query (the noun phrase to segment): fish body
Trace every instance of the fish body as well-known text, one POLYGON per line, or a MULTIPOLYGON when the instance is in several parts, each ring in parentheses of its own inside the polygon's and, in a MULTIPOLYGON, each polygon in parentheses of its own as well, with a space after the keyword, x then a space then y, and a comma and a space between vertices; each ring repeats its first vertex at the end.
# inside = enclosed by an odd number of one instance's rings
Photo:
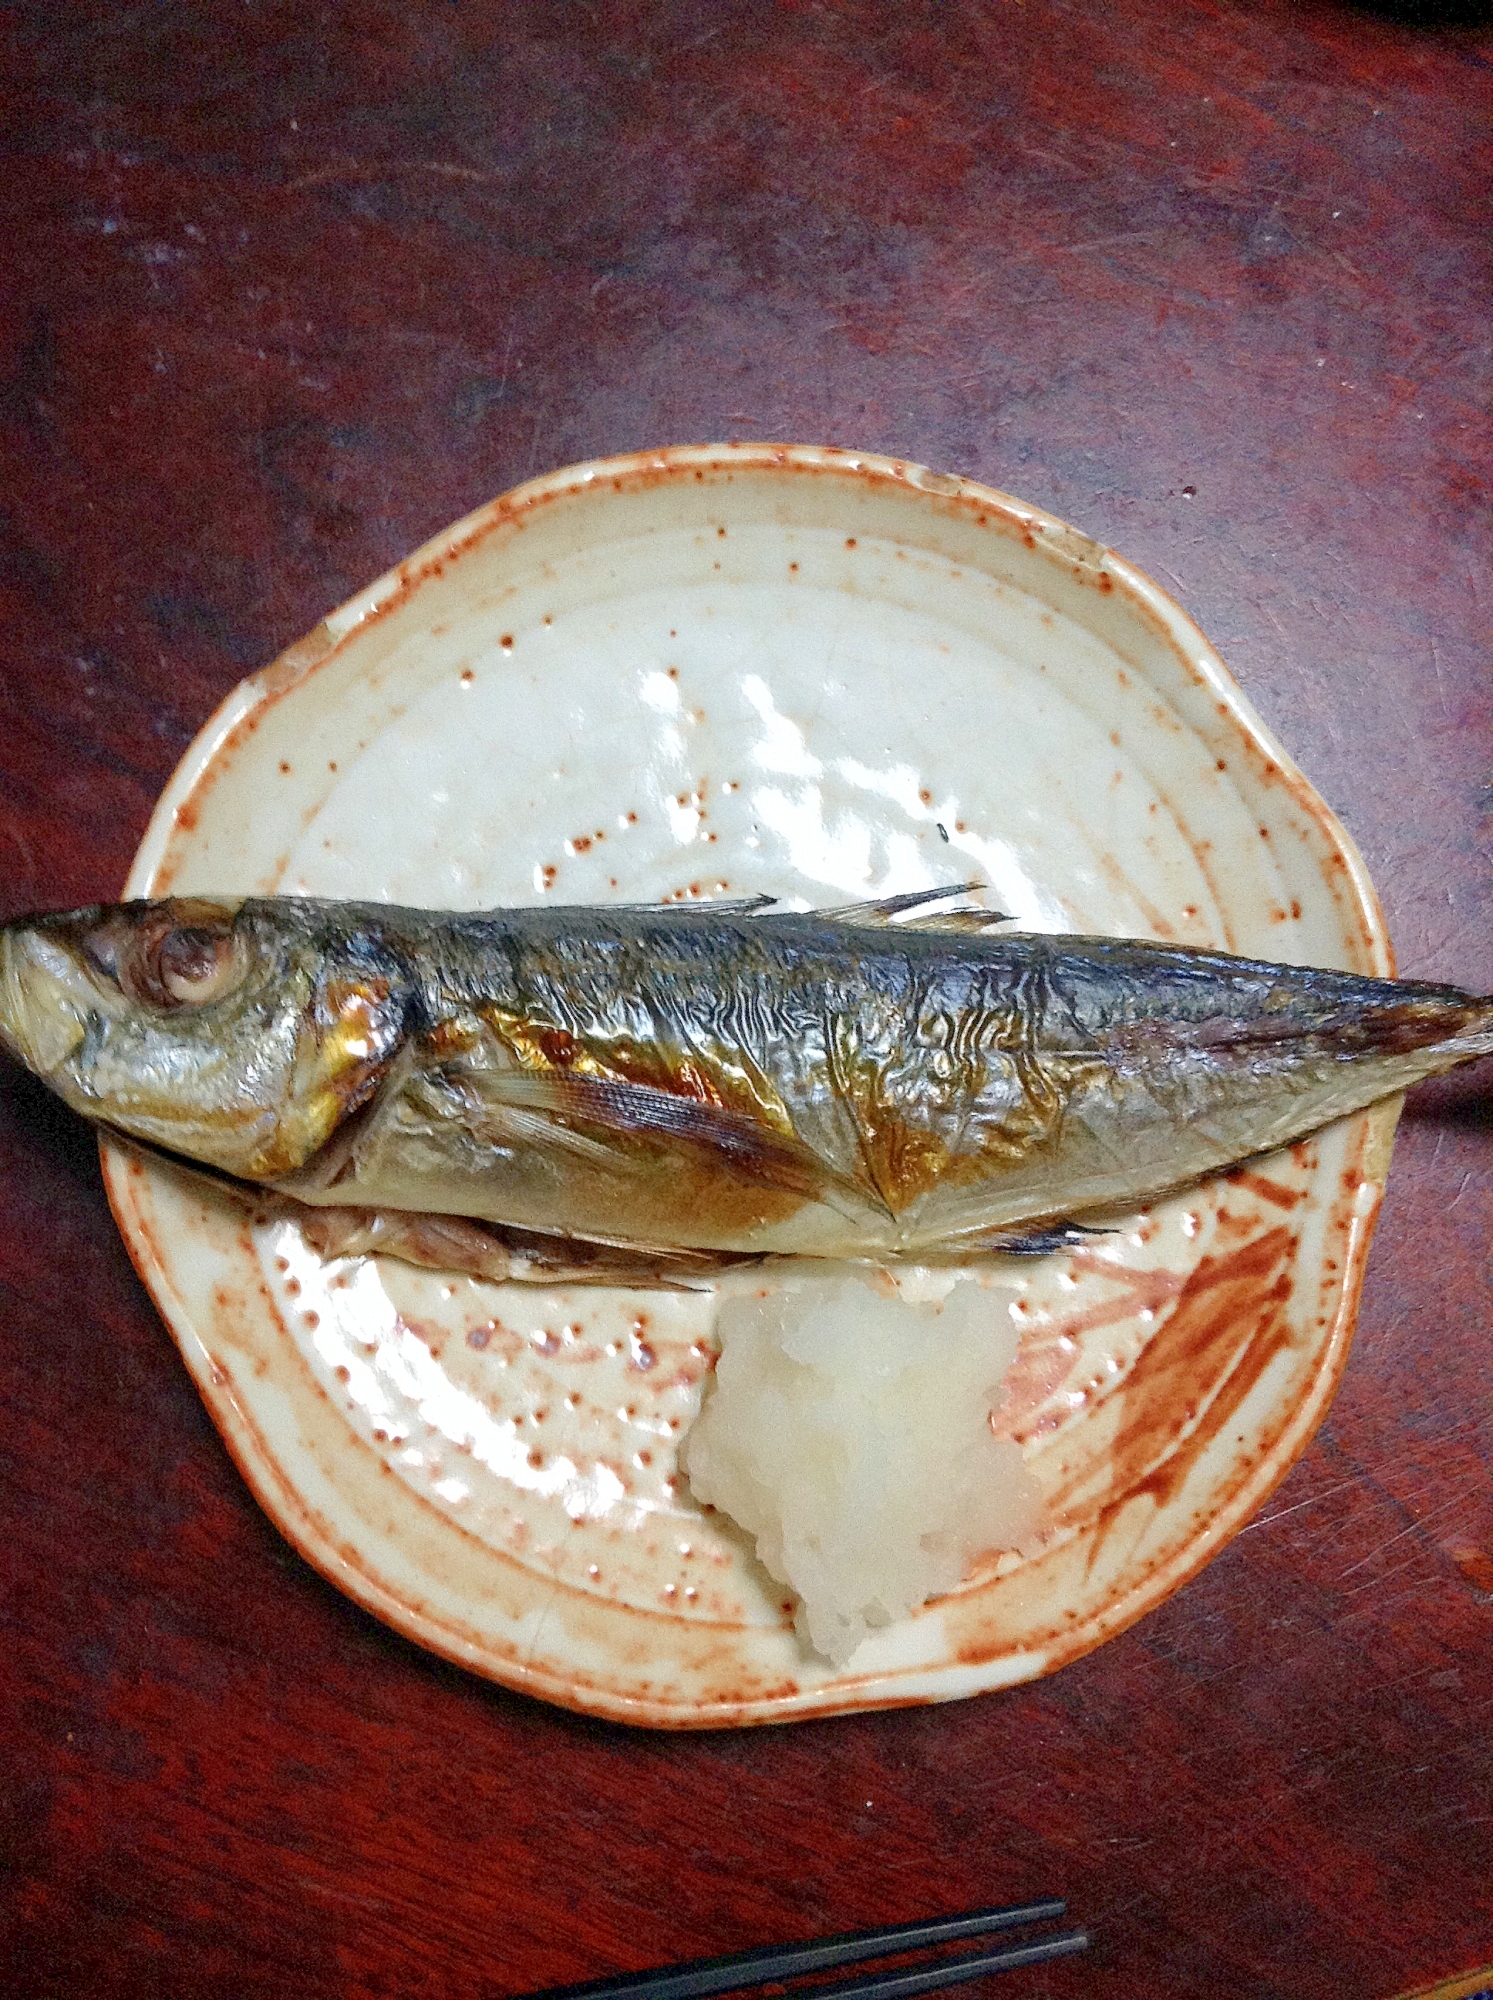
POLYGON ((974 932, 969 914, 886 921, 914 898, 842 912, 764 913, 756 905, 531 909, 457 914, 308 899, 193 899, 107 906, 15 922, 0 930, 0 1039, 78 1111, 117 1132, 315 1207, 449 1217, 646 1253, 868 1257, 973 1255, 1006 1236, 1100 1210, 1129 1208, 1305 1134, 1426 1077, 1493 1050, 1493 1004, 1453 988, 1384 980, 1134 941, 974 932))

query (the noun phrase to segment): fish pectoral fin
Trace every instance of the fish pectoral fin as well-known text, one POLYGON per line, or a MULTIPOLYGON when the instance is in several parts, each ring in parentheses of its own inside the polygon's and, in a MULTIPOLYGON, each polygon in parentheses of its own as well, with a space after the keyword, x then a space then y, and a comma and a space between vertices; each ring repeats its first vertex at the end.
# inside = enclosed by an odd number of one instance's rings
POLYGON ((895 927, 899 929, 977 934, 994 925, 1011 920, 1002 912, 985 909, 925 913, 899 922, 904 913, 973 893, 985 885, 974 882, 914 891, 859 903, 818 910, 811 913, 818 918, 857 928, 895 927))
POLYGON ((640 1138, 702 1154, 735 1179, 820 1201, 851 1191, 861 1203, 865 1195, 802 1140, 732 1110, 643 1084, 554 1071, 511 1071, 482 1078, 482 1100, 506 1115, 526 1116, 544 1125, 557 1144, 595 1146, 612 1166, 627 1166, 626 1151, 591 1134, 608 1135, 612 1140, 640 1138), (590 1130, 576 1132, 567 1121, 573 1121, 590 1130))
POLYGON ((550 1108, 509 1101, 484 1086, 481 1092, 481 1108, 470 1122, 480 1137, 507 1147, 526 1146, 551 1153, 561 1152, 576 1162, 606 1168, 617 1166, 617 1149, 598 1138, 558 1121, 550 1108))

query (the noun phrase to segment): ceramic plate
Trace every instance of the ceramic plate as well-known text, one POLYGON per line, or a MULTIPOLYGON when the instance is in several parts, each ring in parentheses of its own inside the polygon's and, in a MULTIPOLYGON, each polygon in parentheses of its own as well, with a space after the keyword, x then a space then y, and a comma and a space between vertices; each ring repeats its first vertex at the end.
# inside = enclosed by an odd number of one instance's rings
MULTIPOLYGON (((526 485, 443 534, 232 694, 195 743, 157 808, 128 892, 310 892, 454 907, 773 894, 801 908, 967 879, 1029 929, 1150 936, 1383 975, 1393 968, 1372 891, 1345 834, 1260 724, 1198 630, 1151 581, 1072 529, 1005 495, 903 463, 813 448, 735 446, 665 450, 574 468, 526 485)), ((1341 1370, 1394 1121, 1383 1109, 1151 1211, 1080 1252, 971 1274, 1023 1336, 997 1426, 1019 1439, 1044 1495, 1048 1540, 1035 1558, 991 1557, 958 1592, 873 1635, 838 1672, 802 1649, 783 1597, 727 1522, 695 1507, 676 1458, 713 1364, 714 1295, 493 1286, 375 1260, 320 1263, 288 1220, 253 1214, 119 1148, 105 1148, 110 1197, 133 1253, 247 1481, 291 1542, 347 1593, 419 1642, 512 1686, 576 1708, 651 1725, 725 1725, 964 1695, 1050 1672, 1151 1609, 1224 1545, 1282 1477, 1321 1419, 1341 1370)))

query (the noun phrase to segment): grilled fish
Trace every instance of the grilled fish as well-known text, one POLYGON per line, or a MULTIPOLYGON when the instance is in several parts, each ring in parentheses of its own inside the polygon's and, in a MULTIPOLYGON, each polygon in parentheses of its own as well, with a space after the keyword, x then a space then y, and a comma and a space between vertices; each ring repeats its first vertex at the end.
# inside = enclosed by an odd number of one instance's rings
POLYGON ((0 930, 0 1040, 77 1111, 119 1134, 323 1211, 323 1245, 393 1248, 426 1217, 432 1262, 461 1263, 454 1245, 471 1225, 497 1246, 489 1274, 552 1277, 567 1264, 531 1244, 570 1242, 577 1270, 614 1279, 633 1256, 670 1268, 769 1254, 871 1258, 968 1256, 1097 1210, 1130 1208, 1297 1138, 1426 1077, 1493 1050, 1493 1002, 1456 990, 1110 938, 991 934, 989 913, 929 914, 919 894, 835 911, 788 914, 745 903, 679 907, 548 908, 453 914, 311 899, 193 898, 103 906, 16 921, 0 930))

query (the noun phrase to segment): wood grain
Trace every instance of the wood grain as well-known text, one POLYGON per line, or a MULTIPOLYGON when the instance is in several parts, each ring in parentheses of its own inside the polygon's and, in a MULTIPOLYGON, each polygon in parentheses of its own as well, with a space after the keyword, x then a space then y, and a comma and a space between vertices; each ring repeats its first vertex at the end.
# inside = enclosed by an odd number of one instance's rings
MULTIPOLYGON (((122 9, 58 0, 0 10, 5 263, 0 305, 0 915, 114 894, 161 783, 219 696, 426 536, 524 476, 591 454, 722 435, 805 438, 902 453, 1015 491, 1124 551, 1182 599, 1363 846, 1407 973, 1493 989, 1493 690, 1489 678, 1489 229, 1493 41, 1483 9, 1361 9, 1324 0, 717 0, 184 4, 122 9)), ((1056 1892, 1100 1940, 1091 1959, 1006 1979, 1011 1994, 1323 2000, 1397 1993, 1487 1962, 1493 1939, 1493 1344, 1489 1341, 1493 1158, 1486 1073, 1423 1089, 1403 1126, 1347 1382, 1318 1441, 1262 1515, 1198 1580, 1141 1626, 1043 1684, 959 1705, 710 1738, 662 1738, 576 1719, 482 1685, 378 1628, 282 1547, 236 1477, 111 1229, 90 1140, 25 1079, 0 1078, 0 1984, 14 1996, 490 1996, 777 1940, 1056 1892)))

